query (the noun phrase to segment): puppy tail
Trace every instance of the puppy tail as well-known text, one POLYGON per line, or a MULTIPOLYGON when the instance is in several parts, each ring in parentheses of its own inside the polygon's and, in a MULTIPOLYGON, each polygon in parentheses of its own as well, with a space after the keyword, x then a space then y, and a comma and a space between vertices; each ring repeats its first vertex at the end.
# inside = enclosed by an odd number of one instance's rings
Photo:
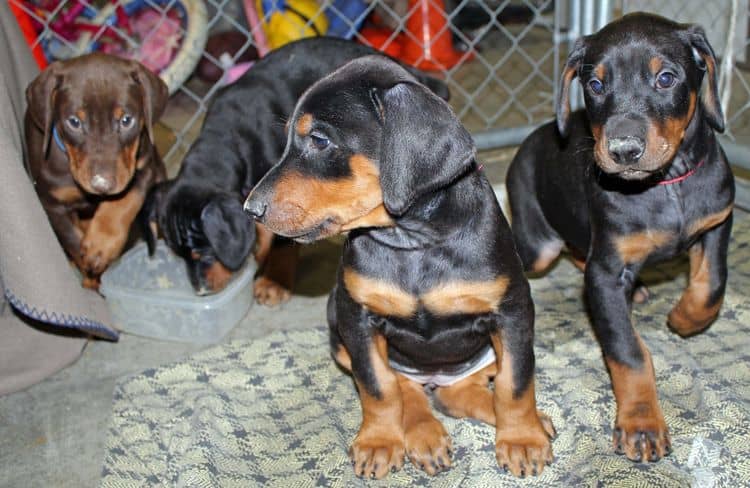
POLYGON ((138 224, 148 248, 149 256, 153 256, 158 238, 159 230, 159 216, 167 192, 171 186, 171 181, 163 181, 153 186, 149 191, 142 207, 137 217, 138 224))

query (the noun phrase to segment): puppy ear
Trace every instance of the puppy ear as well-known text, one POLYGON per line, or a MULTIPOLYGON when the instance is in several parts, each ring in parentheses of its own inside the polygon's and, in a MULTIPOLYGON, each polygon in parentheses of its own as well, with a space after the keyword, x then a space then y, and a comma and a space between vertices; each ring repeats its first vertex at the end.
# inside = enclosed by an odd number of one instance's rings
POLYGON ((159 217, 163 207, 166 195, 171 185, 171 181, 164 181, 155 185, 150 189, 138 214, 137 221, 147 245, 150 257, 154 254, 158 237, 159 227, 159 217))
POLYGON ((704 29, 697 25, 690 25, 687 30, 690 45, 697 64, 700 69, 706 71, 707 89, 703 91, 701 98, 701 104, 710 125, 718 132, 723 132, 725 127, 725 123, 718 90, 718 77, 715 54, 707 39, 704 29))
POLYGON ((43 154, 46 159, 52 134, 52 128, 54 121, 54 113, 57 90, 61 84, 63 76, 62 71, 63 67, 62 63, 58 61, 51 64, 34 79, 26 88, 26 96, 29 115, 36 126, 42 129, 44 135, 43 142, 43 154))
POLYGON ((204 233, 221 263, 232 271, 238 269, 245 261, 255 240, 255 224, 244 214, 240 201, 229 195, 218 195, 213 197, 203 209, 201 215, 204 233))
POLYGON ((421 195, 447 185, 470 167, 475 158, 475 148, 472 138, 452 111, 448 104, 420 84, 405 80, 389 88, 375 90, 372 97, 376 108, 382 115, 384 125, 380 152, 380 181, 383 193, 384 204, 388 212, 397 216, 402 215, 421 195))
POLYGON ((153 145, 155 141, 153 131, 153 123, 159 119, 165 109, 168 98, 168 89, 166 84, 155 74, 138 62, 134 61, 136 67, 132 74, 133 79, 141 85, 142 93, 142 101, 145 121, 144 121, 148 136, 153 145))
POLYGON ((450 101, 450 91, 447 84, 442 80, 426 74, 419 69, 408 66, 404 66, 409 72, 413 76, 421 83, 428 88, 439 97, 446 101, 450 101))
POLYGON ((561 83, 556 104, 556 118, 558 130, 561 136, 566 137, 568 130, 568 122, 571 110, 570 99, 570 93, 571 83, 577 75, 585 53, 585 38, 579 38, 575 43, 569 55, 564 69, 561 76, 561 83))

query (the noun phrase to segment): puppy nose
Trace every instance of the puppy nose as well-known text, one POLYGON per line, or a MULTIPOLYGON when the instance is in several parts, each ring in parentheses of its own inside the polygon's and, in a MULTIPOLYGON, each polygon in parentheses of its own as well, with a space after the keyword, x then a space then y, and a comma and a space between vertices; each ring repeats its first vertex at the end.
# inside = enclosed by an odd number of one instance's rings
POLYGON ((267 209, 267 204, 258 199, 251 196, 244 202, 243 210, 250 215, 256 220, 261 221, 267 209))
POLYGON ((645 147, 645 142, 638 137, 628 136, 629 137, 613 138, 609 139, 608 144, 608 149, 611 156, 618 164, 625 165, 633 164, 637 162, 643 154, 645 147))
POLYGON ((91 179, 90 183, 92 188, 98 192, 105 193, 111 190, 113 186, 112 181, 106 177, 96 174, 91 179))

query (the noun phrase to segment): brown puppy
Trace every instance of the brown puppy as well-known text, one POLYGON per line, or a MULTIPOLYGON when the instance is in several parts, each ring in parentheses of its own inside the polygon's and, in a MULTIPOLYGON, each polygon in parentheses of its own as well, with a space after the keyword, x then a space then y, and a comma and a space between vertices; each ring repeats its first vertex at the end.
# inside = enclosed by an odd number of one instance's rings
POLYGON ((98 288, 99 276, 113 260, 119 256, 125 246, 131 225, 141 207, 148 189, 167 175, 153 144, 152 124, 162 113, 168 97, 166 84, 139 63, 96 53, 53 63, 29 84, 26 91, 28 106, 25 119, 25 130, 29 167, 38 195, 62 246, 82 273, 84 287, 98 288))

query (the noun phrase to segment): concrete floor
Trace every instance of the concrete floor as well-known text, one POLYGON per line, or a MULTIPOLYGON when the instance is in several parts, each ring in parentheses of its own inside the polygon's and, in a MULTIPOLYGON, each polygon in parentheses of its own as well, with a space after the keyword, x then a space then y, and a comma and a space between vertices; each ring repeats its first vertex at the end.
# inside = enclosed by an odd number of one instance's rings
MULTIPOLYGON (((0 486, 17 488, 36 487, 89 487, 98 485, 105 447, 106 433, 110 420, 112 393, 118 377, 181 359, 201 348, 195 345, 158 341, 123 334, 118 343, 95 341, 89 343, 79 361, 45 381, 21 392, 0 398, 0 486)), ((224 340, 253 338, 281 328, 306 327, 325 324, 325 296, 307 297, 298 295, 277 310, 255 305, 246 317, 224 340)))

